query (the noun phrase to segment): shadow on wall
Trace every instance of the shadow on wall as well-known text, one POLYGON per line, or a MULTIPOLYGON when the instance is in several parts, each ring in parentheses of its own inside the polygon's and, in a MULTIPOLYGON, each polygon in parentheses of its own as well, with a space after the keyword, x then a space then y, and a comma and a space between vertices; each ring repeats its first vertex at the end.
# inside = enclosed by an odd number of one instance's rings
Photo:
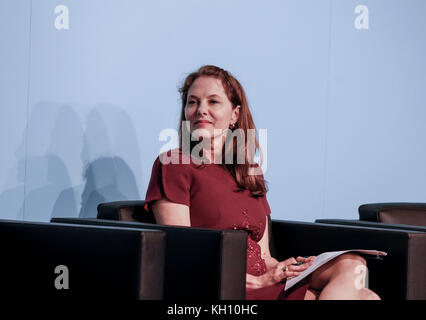
POLYGON ((23 205, 22 201, 24 193, 25 163, 25 158, 18 158, 16 162, 16 170, 9 171, 9 176, 16 175, 16 179, 11 177, 7 179, 8 181, 15 180, 14 186, 10 188, 3 191, 0 195, 0 208, 2 208, 1 217, 3 219, 22 219, 23 215, 23 205))
POLYGON ((83 172, 83 184, 63 190, 56 201, 52 217, 97 217, 97 205, 102 202, 132 199, 136 199, 140 197, 135 176, 129 165, 124 161, 122 157, 134 164, 133 168, 140 174, 140 166, 139 151, 135 133, 129 117, 123 110, 114 106, 104 104, 95 106, 87 115, 82 141, 82 147, 79 151, 80 159, 79 165, 83 172))
POLYGON ((98 202, 140 198, 133 172, 123 159, 130 160, 140 175, 139 150, 131 121, 128 116, 122 109, 112 106, 100 105, 92 109, 87 116, 84 129, 81 119, 87 111, 87 107, 80 109, 45 101, 34 105, 31 110, 28 122, 28 139, 25 130, 22 136, 22 141, 15 153, 16 159, 16 170, 10 173, 13 181, 18 181, 0 195, 1 219, 18 219, 36 221, 50 221, 50 217, 95 217, 98 202), (104 121, 106 117, 109 121, 106 125, 104 121), (117 143, 125 145, 117 148, 117 143), (114 142, 111 144, 110 133, 114 142), (25 191, 23 204, 22 197, 25 191))
MULTIPOLYGON (((61 133, 54 130, 58 111, 65 111, 66 115, 63 120, 57 127, 64 129, 68 128, 67 124, 75 124, 76 117, 69 110, 73 111, 67 106, 59 105, 46 101, 34 105, 29 115, 27 126, 28 134, 25 129, 22 135, 21 142, 15 152, 16 164, 16 170, 11 170, 10 175, 15 175, 18 186, 5 190, 0 196, 0 206, 5 209, 6 217, 2 212, 2 218, 45 221, 49 219, 53 204, 60 191, 70 184, 69 176, 60 152, 51 147, 52 145, 51 140, 58 137, 61 133)), ((78 135, 78 130, 74 130, 76 135, 78 135)))
POLYGON ((137 193, 137 187, 135 179, 130 169, 122 159, 117 157, 111 158, 100 158, 89 164, 89 165, 85 172, 85 185, 81 200, 81 208, 79 217, 83 218, 96 217, 97 213, 97 204, 108 201, 116 201, 130 199, 126 195, 134 193, 137 193))
POLYGON ((53 205, 61 190, 70 184, 70 182, 67 170, 63 162, 56 155, 48 154, 50 155, 31 157, 27 160, 27 176, 32 175, 27 180, 31 179, 32 186, 38 185, 37 187, 26 193, 24 201, 25 201, 25 210, 23 220, 49 221, 51 214, 53 205))

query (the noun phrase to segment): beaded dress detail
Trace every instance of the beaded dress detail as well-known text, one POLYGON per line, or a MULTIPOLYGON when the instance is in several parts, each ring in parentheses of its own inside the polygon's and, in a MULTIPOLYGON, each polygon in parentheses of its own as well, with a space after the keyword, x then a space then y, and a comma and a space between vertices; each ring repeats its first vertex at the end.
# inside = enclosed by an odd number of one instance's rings
POLYGON ((241 225, 234 224, 233 230, 243 230, 248 232, 247 247, 247 273, 257 276, 264 274, 266 271, 266 265, 264 259, 261 258, 261 250, 260 246, 258 242, 261 238, 264 230, 262 230, 263 225, 260 222, 254 225, 250 224, 250 217, 248 213, 248 209, 244 208, 242 211, 243 219, 241 225))

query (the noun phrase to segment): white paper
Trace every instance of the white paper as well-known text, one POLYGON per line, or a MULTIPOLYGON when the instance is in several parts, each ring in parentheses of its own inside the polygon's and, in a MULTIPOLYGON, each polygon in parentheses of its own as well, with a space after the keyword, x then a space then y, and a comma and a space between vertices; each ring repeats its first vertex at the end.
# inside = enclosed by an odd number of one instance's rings
POLYGON ((297 283, 302 280, 318 268, 336 257, 342 254, 347 252, 351 252, 355 251, 360 253, 373 255, 380 256, 386 256, 387 254, 386 252, 374 250, 354 249, 350 249, 352 250, 336 251, 330 252, 326 252, 316 256, 312 264, 309 268, 305 270, 299 275, 295 277, 289 278, 287 279, 286 284, 284 289, 285 291, 291 288, 297 283))

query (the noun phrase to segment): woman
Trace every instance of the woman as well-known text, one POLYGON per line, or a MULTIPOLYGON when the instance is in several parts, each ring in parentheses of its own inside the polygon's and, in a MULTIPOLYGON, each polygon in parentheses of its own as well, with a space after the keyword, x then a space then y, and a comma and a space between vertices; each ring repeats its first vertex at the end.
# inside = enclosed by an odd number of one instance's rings
POLYGON ((257 140, 249 141, 249 131, 255 128, 244 91, 239 82, 228 72, 215 66, 202 66, 197 72, 189 74, 180 90, 182 101, 181 122, 181 144, 179 148, 160 155, 154 163, 151 178, 145 199, 146 209, 152 210, 159 224, 242 230, 248 231, 247 258, 246 299, 380 299, 375 293, 368 289, 357 289, 354 284, 358 275, 354 271, 357 266, 366 264, 363 258, 355 254, 344 254, 325 264, 288 291, 283 290, 287 278, 297 276, 313 263, 314 257, 292 257, 280 262, 272 257, 269 250, 268 227, 267 220, 270 210, 266 197, 266 189, 262 174, 253 174, 253 168, 259 171, 260 167, 252 163, 255 152, 259 147, 257 140), (182 138, 189 136, 196 141, 188 141, 182 138))

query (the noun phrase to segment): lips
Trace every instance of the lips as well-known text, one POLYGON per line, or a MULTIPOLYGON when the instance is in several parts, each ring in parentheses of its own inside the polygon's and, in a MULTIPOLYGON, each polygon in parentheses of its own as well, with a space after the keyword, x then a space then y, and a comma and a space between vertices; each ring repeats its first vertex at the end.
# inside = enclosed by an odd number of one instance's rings
POLYGON ((200 119, 202 120, 198 120, 193 124, 210 124, 213 122, 206 120, 204 120, 200 119))

